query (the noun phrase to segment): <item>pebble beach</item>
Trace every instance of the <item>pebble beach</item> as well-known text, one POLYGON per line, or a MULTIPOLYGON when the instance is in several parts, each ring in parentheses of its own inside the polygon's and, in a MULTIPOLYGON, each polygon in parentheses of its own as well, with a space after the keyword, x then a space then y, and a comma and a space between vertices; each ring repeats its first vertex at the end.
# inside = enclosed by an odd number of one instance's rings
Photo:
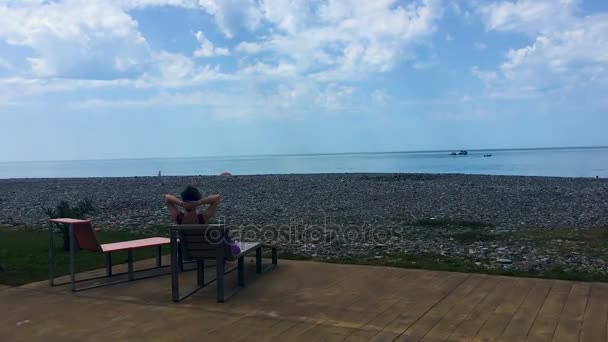
POLYGON ((55 206, 61 199, 73 203, 84 198, 91 198, 98 211, 92 218, 98 227, 109 230, 144 230, 148 227, 171 224, 163 199, 164 193, 179 194, 185 185, 196 185, 205 195, 220 193, 224 197, 218 216, 242 239, 254 238, 277 243, 285 250, 296 254, 325 259, 352 256, 380 259, 395 254, 430 254, 462 260, 487 268, 509 268, 517 270, 540 272, 558 267, 566 270, 607 271, 608 249, 596 243, 589 249, 589 241, 582 238, 608 229, 608 179, 430 174, 319 174, 311 175, 215 176, 45 179, 0 179, 0 225, 23 229, 45 228, 46 219, 43 207, 55 206))

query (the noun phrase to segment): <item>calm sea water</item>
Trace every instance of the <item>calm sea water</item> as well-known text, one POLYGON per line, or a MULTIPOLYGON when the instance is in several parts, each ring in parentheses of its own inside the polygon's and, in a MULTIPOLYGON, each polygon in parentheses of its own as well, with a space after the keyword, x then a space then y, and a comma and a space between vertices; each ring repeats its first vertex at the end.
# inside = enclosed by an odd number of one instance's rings
POLYGON ((573 148, 569 149, 499 150, 485 150, 469 151, 468 156, 452 156, 448 151, 440 152, 413 152, 305 155, 273 156, 178 158, 70 161, 28 162, 0 162, 0 178, 110 177, 137 176, 154 176, 160 171, 165 175, 216 175, 226 171, 236 175, 262 174, 319 173, 453 173, 507 175, 559 176, 568 177, 608 177, 608 148, 573 148), (492 153, 491 157, 483 156, 492 153))

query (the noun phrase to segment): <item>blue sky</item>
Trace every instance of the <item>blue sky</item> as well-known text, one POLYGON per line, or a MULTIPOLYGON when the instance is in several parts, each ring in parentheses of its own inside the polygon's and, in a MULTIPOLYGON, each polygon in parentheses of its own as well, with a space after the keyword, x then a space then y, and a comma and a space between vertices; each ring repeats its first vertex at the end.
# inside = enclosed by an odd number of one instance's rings
POLYGON ((299 153, 396 151, 413 150, 608 145, 608 1, 534 0, 502 1, 460 0, 373 1, 335 0, 290 1, 266 0, 0 0, 0 161, 166 157, 299 153))

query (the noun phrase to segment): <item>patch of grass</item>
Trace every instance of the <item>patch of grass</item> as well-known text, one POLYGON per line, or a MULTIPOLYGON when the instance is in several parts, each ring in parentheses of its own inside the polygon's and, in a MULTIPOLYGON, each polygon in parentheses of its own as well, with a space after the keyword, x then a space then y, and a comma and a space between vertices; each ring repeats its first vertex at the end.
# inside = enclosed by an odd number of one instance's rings
POLYGON ((470 243, 480 241, 492 241, 504 238, 504 234, 495 234, 487 231, 495 227, 493 223, 477 221, 461 220, 446 218, 424 218, 416 221, 414 225, 430 228, 448 228, 447 230, 438 232, 439 235, 450 237, 457 241, 464 243, 470 243))
POLYGON ((498 240, 503 237, 503 235, 493 234, 480 231, 476 230, 468 230, 464 231, 458 232, 451 235, 455 240, 464 243, 471 243, 481 241, 493 241, 498 240))
MULTIPOLYGON (((303 261, 309 260, 313 260, 314 258, 310 256, 302 254, 295 253, 286 251, 282 251, 278 254, 281 259, 294 260, 305 260, 303 261)), ((268 257, 271 253, 267 251, 268 252, 264 252, 264 254, 268 253, 268 257)))
POLYGON ((392 267, 422 269, 461 272, 480 272, 481 268, 473 263, 459 260, 436 254, 428 253, 430 254, 396 254, 386 255, 378 259, 373 256, 363 256, 339 258, 333 258, 327 261, 335 263, 388 266, 392 267))
POLYGON ((608 228, 595 228, 581 229, 559 228, 534 228, 532 229, 524 229, 513 232, 513 237, 518 239, 527 240, 546 241, 559 239, 563 240, 580 241, 591 242, 599 240, 608 240, 608 228))
POLYGON ((608 228, 594 228, 582 229, 560 228, 535 228, 531 229, 524 229, 516 231, 511 234, 511 239, 518 240, 530 241, 544 247, 548 247, 557 248, 566 252, 577 252, 595 255, 606 254, 608 251, 608 228))
MULTIPOLYGON (((513 276, 571 280, 608 282, 608 275, 597 272, 568 271, 558 268, 543 272, 526 272, 500 268, 490 269, 476 265, 472 261, 434 254, 390 254, 377 258, 373 255, 350 257, 314 258, 308 255, 282 251, 278 254, 281 259, 308 260, 336 263, 385 266, 470 273, 480 273, 513 276)), ((11 285, 19 285, 48 279, 48 231, 18 230, 0 227, 0 265, 5 269, 0 274, 0 284, 11 285)), ((519 239, 531 239, 543 242, 559 239, 567 239, 581 243, 587 243, 596 248, 605 248, 608 244, 605 240, 608 234, 605 229, 595 229, 574 231, 568 230, 547 230, 533 229, 517 231, 512 235, 519 239)), ((97 232, 101 243, 113 242, 153 236, 166 235, 166 227, 157 226, 141 229, 146 233, 136 232, 97 232)), ((79 251, 76 259, 78 272, 102 268, 105 264, 104 256, 100 253, 93 253, 85 251, 79 251)), ((61 236, 58 232, 55 239, 55 271, 57 276, 69 274, 69 254, 61 249, 61 236)), ((482 241, 499 238, 497 234, 490 234, 470 229, 451 235, 460 241, 482 241)), ((138 260, 155 257, 155 248, 137 250, 134 257, 138 260)), ((126 262, 126 252, 112 254, 115 265, 126 262)), ((163 251, 168 254, 168 247, 163 251)))
POLYGON ((407 254, 390 254, 377 259, 372 256, 365 256, 325 259, 318 259, 321 261, 343 264, 372 265, 416 269, 470 273, 477 273, 495 275, 512 276, 532 278, 556 279, 591 282, 608 282, 608 274, 598 272, 576 271, 567 271, 558 267, 548 271, 542 272, 534 272, 513 270, 500 268, 492 269, 479 266, 468 260, 462 260, 451 257, 434 254, 419 254, 415 255, 407 254))
POLYGON ((425 218, 423 219, 419 219, 414 223, 417 225, 427 227, 448 227, 467 228, 472 229, 493 228, 495 225, 492 223, 478 221, 460 220, 453 219, 447 218, 425 218))
MULTIPOLYGON (((0 228, 0 264, 5 271, 0 272, 0 284, 15 286, 48 279, 48 232, 44 230, 30 231, 32 230, 0 228)), ((77 251, 76 266, 78 272, 92 270, 104 267, 105 263, 104 254, 85 251, 77 251)), ((55 276, 69 275, 69 253, 62 249, 62 238, 61 233, 56 233, 54 240, 55 244, 55 276)), ((101 243, 115 242, 153 236, 145 234, 132 232, 108 232, 100 231, 96 233, 101 243)), ((148 248, 135 251, 135 259, 139 260, 154 257, 156 252, 156 248, 148 248)), ((112 255, 114 264, 126 263, 127 258, 126 252, 117 252, 112 255)), ((170 250, 166 247, 163 252, 167 254, 170 250)))

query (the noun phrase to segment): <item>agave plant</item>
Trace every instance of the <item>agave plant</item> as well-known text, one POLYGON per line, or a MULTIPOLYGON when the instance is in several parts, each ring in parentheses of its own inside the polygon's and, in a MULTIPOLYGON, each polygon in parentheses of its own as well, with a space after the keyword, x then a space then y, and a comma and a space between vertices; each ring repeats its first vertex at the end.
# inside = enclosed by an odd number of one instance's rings
MULTIPOLYGON (((43 209, 47 216, 52 219, 55 218, 64 218, 83 219, 87 216, 94 214, 96 210, 91 199, 85 198, 77 203, 75 206, 71 206, 67 201, 62 201, 54 208, 47 207, 43 209)), ((69 250, 69 225, 65 224, 54 224, 62 233, 63 239, 63 249, 67 251, 69 250)))

